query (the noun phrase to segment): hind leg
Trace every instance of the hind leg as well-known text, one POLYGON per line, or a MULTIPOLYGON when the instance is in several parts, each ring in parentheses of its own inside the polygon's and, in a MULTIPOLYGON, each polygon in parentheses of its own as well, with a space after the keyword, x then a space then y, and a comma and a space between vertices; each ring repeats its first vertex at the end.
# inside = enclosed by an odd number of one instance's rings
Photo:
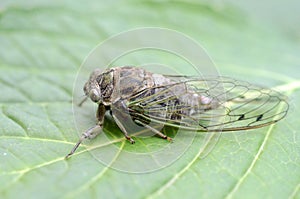
POLYGON ((138 120, 135 120, 136 123, 141 125, 155 133, 155 134, 159 136, 163 139, 165 139, 171 142, 172 140, 173 139, 169 137, 159 131, 152 127, 146 124, 145 124, 142 122, 138 120))

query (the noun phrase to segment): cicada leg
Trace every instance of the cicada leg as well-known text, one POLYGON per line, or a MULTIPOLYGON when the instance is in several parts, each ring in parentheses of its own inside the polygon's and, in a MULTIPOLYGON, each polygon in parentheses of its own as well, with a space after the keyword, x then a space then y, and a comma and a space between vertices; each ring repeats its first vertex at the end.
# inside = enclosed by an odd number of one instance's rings
POLYGON ((128 141, 130 141, 131 144, 134 144, 135 142, 128 134, 125 128, 121 122, 119 120, 113 113, 112 116, 116 123, 123 133, 125 137, 128 141))
POLYGON ((92 139, 98 135, 101 131, 99 130, 95 131, 95 129, 100 128, 102 129, 103 124, 104 120, 105 112, 105 106, 103 104, 99 104, 96 116, 97 116, 98 122, 99 123, 95 126, 90 128, 83 133, 78 141, 73 148, 70 153, 65 156, 66 159, 70 157, 77 149, 82 142, 86 139, 92 139))
POLYGON ((98 135, 101 131, 95 131, 95 129, 100 128, 102 128, 102 126, 98 125, 93 127, 92 127, 86 131, 82 134, 79 140, 73 148, 69 154, 67 154, 65 158, 67 159, 68 158, 73 154, 74 154, 74 153, 82 142, 86 139, 92 139, 98 135))
POLYGON ((165 135, 156 129, 146 124, 145 124, 142 122, 138 120, 135 120, 136 123, 141 125, 155 133, 157 135, 164 139, 168 140, 168 141, 172 142, 172 138, 169 137, 165 135))

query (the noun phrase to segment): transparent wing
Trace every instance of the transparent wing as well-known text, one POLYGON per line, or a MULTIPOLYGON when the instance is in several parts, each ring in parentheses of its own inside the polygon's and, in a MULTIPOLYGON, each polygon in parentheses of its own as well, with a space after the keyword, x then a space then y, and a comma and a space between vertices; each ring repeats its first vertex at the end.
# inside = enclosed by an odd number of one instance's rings
POLYGON ((289 107, 285 96, 273 90, 252 85, 247 82, 239 81, 229 78, 221 77, 202 79, 196 77, 174 76, 163 76, 171 80, 170 83, 149 88, 135 94, 128 99, 129 103, 129 111, 134 120, 140 120, 146 123, 154 122, 182 128, 200 131, 231 131, 251 129, 265 126, 276 122, 282 119, 287 113, 289 107))

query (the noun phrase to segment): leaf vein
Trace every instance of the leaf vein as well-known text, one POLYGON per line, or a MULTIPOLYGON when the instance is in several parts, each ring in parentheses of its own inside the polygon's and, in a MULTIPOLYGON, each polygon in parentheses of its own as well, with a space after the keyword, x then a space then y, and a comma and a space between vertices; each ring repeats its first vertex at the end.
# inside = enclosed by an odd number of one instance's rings
POLYGON ((4 116, 5 116, 13 122, 22 128, 24 132, 26 137, 29 137, 27 128, 26 127, 23 123, 16 118, 12 116, 6 111, 4 106, 2 106, 2 112, 4 116))
MULTIPOLYGON (((253 160, 248 168, 242 176, 237 182, 234 186, 229 192, 226 196, 225 198, 232 198, 233 196, 237 191, 241 185, 248 176, 251 173, 259 158, 263 152, 265 146, 267 142, 268 141, 272 131, 275 125, 276 124, 273 124, 268 127, 268 130, 264 139, 255 156, 253 160)), ((279 107, 277 112, 280 112, 283 106, 283 105, 280 107, 279 107)))
POLYGON ((154 198, 154 196, 158 196, 160 195, 175 183, 184 173, 188 171, 191 166, 195 163, 202 154, 204 150, 208 147, 210 140, 212 140, 215 135, 213 132, 207 140, 204 146, 201 148, 200 149, 196 155, 189 164, 180 171, 175 175, 167 182, 162 186, 161 186, 146 198, 154 198))

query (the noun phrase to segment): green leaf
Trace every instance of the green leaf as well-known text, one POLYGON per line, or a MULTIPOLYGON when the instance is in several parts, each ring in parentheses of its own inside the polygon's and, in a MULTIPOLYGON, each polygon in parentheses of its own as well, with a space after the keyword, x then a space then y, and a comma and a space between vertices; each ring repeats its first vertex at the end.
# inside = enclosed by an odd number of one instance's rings
MULTIPOLYGON (((271 24, 261 23, 232 5, 178 1, 174 2, 129 1, 125 3, 116 2, 106 3, 70 1, 43 1, 28 3, 21 1, 1 3, 0 12, 0 108, 0 194, 1 198, 46 198, 184 198, 300 198, 300 160, 299 107, 297 103, 300 99, 299 40, 274 28, 271 24), (80 131, 96 123, 94 112, 95 106, 89 101, 78 109, 77 119, 74 120, 72 105, 73 87, 81 64, 90 51, 99 43, 111 36, 133 28, 154 26, 173 29, 189 36, 202 45, 213 60, 221 75, 228 76, 280 90, 288 96, 291 109, 285 119, 271 126, 253 130, 222 134, 215 146, 208 143, 215 138, 200 134, 196 135, 191 146, 174 163, 155 171, 137 174, 116 170, 116 162, 123 163, 122 168, 130 166, 140 170, 148 166, 148 162, 137 162, 133 159, 120 160, 118 154, 124 152, 148 152, 173 145, 155 137, 145 138, 136 138, 136 145, 130 145, 110 118, 106 118, 105 132, 92 141, 86 141, 69 160, 63 158, 77 142, 80 131), (95 158, 93 151, 108 152, 107 146, 112 146, 119 152, 111 157, 111 162, 102 162, 95 158), (102 140, 106 136, 112 143, 102 140), (204 157, 205 149, 209 153, 204 157)), ((155 61, 156 55, 149 52, 116 61, 119 65, 123 62, 137 63, 155 61)), ((181 70, 180 65, 185 63, 176 60, 171 56, 160 54, 162 59, 174 64, 174 69, 181 70)), ((182 139, 190 136, 188 132, 180 133, 182 139)), ((89 70, 82 75, 83 81, 87 80, 89 70)), ((161 159, 167 159, 171 154, 162 154, 161 159)), ((175 139, 174 144, 181 144, 181 139, 175 139)), ((162 42, 177 43, 167 39, 162 42)), ((83 90, 74 90, 83 95, 83 90)), ((170 129, 169 136, 174 136, 170 129)))

